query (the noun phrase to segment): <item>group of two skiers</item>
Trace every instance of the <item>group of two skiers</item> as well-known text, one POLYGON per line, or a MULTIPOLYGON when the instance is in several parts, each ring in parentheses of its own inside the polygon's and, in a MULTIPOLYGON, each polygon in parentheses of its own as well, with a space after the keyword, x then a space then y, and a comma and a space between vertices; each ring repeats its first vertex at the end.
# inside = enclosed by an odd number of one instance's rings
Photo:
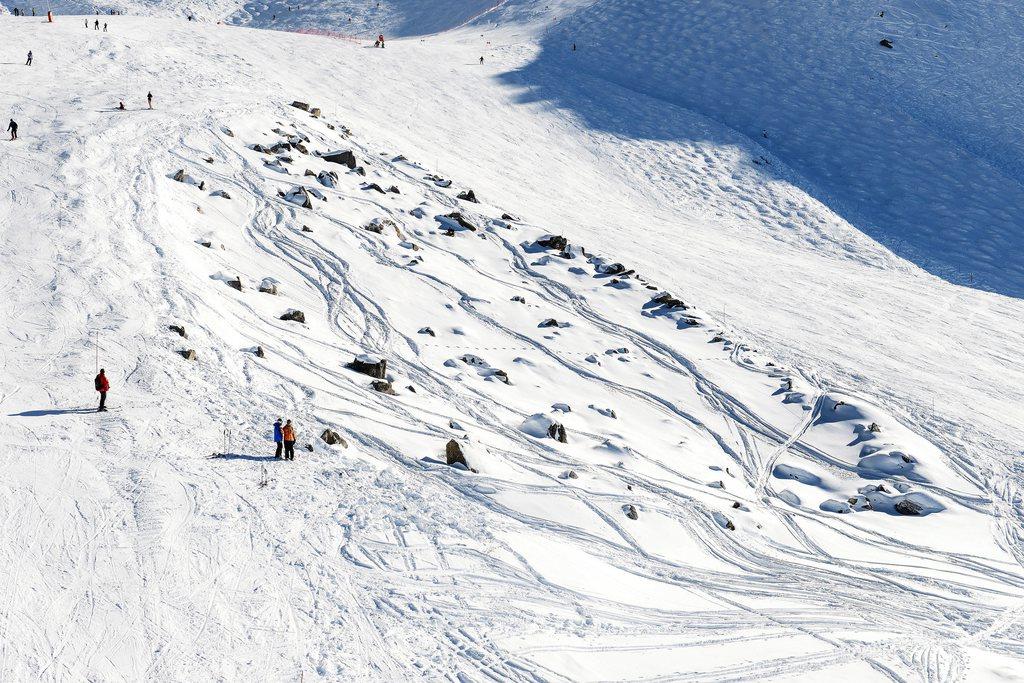
POLYGON ((281 459, 283 450, 283 459, 288 460, 295 460, 294 448, 296 440, 295 430, 290 419, 283 424, 280 418, 274 422, 275 459, 281 459))

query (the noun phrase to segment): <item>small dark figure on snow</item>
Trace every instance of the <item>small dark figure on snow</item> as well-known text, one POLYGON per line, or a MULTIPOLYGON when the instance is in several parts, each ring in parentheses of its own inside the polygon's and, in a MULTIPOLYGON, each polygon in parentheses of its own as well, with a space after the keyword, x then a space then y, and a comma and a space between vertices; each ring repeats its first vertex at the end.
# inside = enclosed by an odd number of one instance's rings
POLYGON ((107 24, 106 21, 103 25, 103 32, 107 32, 107 24))
POLYGON ((293 426, 291 420, 287 420, 285 424, 282 428, 282 434, 284 446, 284 459, 289 460, 294 460, 295 458, 294 447, 296 438, 293 426))
POLYGON ((377 38, 377 40, 375 44, 375 47, 383 48, 385 47, 385 43, 383 34, 379 34, 377 38))
POLYGON ((153 96, 151 92, 148 92, 147 95, 148 108, 153 110, 152 100, 153 102, 153 96))
POLYGON ((16 140, 18 136, 17 133, 18 129, 18 125, 12 118, 9 123, 8 130, 11 134, 10 140, 16 140))
POLYGON ((85 20, 85 28, 89 29, 89 23, 87 17, 85 20))
POLYGON ((27 55, 27 59, 26 63, 27 67, 32 65, 33 55, 31 50, 30 50, 27 55))
POLYGON ((484 62, 484 58, 482 55, 479 59, 479 63, 482 65, 484 62))
POLYGON ((94 26, 94 30, 99 30, 99 21, 97 20, 95 20, 94 26))
POLYGON ((275 452, 275 458, 279 459, 282 457, 283 439, 282 422, 280 418, 275 421, 273 426, 274 430, 274 441, 276 445, 275 452))
POLYGON ((118 109, 121 111, 125 111, 126 107, 122 99, 119 103, 118 109))
POLYGON ((577 51, 577 48, 576 43, 573 43, 572 46, 572 50, 573 52, 577 51))
POLYGON ((97 412, 105 412, 107 409, 105 405, 106 397, 109 390, 109 382, 105 374, 105 369, 100 369, 99 374, 95 377, 94 384, 96 390, 100 395, 100 402, 97 412))

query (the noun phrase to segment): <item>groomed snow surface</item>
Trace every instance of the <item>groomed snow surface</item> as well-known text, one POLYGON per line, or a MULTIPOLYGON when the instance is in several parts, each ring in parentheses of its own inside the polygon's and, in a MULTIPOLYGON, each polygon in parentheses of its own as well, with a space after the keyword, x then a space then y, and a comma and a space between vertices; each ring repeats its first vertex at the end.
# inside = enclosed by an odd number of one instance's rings
MULTIPOLYGON (((0 356, 3 366, 0 466, 0 679, 9 680, 677 681, 682 680, 1019 680, 1024 677, 1024 567, 1020 455, 1022 334, 1016 272, 967 289, 888 251, 815 174, 821 130, 785 152, 764 147, 740 123, 598 70, 593 54, 550 56, 554 45, 616 16, 628 3, 512 2, 458 30, 371 49, 364 43, 164 18, 107 17, 110 34, 84 29, 82 17, 0 19, 0 109, 20 122, 19 141, 0 146, 0 356), (299 433, 295 463, 274 460, 270 426, 277 417, 293 419, 299 433), (97 363, 111 376, 110 413, 93 413, 97 363), (317 153, 351 151, 356 167, 330 160, 317 153), (455 440, 467 464, 446 464, 455 440)), ((461 25, 482 8, 452 2, 459 9, 421 33, 461 25)), ((383 8, 405 18, 423 7, 411 2, 383 8)), ((888 204, 895 230, 910 205, 888 204)), ((620 51, 624 70, 640 57, 620 51)))

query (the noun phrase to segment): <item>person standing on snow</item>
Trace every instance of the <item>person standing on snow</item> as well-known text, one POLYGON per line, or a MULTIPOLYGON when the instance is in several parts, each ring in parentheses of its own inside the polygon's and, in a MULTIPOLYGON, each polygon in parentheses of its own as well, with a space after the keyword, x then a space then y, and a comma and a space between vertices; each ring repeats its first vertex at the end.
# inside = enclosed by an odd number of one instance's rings
POLYGON ((293 426, 291 420, 287 420, 282 429, 282 435, 284 447, 284 459, 289 460, 295 460, 294 447, 296 438, 293 426))
POLYGON ((280 418, 278 418, 273 425, 274 433, 274 441, 276 445, 275 454, 275 458, 280 459, 282 456, 283 439, 282 422, 280 418))
POLYGON ((151 92, 148 92, 147 95, 148 109, 153 109, 152 103, 153 97, 151 92))
POLYGON ((103 25, 103 32, 107 32, 107 24, 106 21, 103 25))
POLYGON ((17 138, 18 125, 12 118, 9 123, 8 130, 11 134, 10 140, 16 140, 17 138))
POLYGON ((32 65, 33 54, 32 56, 32 51, 30 50, 27 55, 27 59, 26 63, 27 67, 32 65))
POLYGON ((106 396, 109 389, 109 382, 105 374, 105 369, 100 369, 99 373, 95 378, 94 383, 95 389, 100 395, 100 402, 97 412, 106 412, 107 410, 105 406, 106 396))
POLYGON ((385 47, 384 38, 383 34, 379 34, 378 38, 377 39, 378 45, 381 49, 385 47))
POLYGON ((94 26, 94 30, 99 30, 99 21, 97 20, 95 20, 94 26))

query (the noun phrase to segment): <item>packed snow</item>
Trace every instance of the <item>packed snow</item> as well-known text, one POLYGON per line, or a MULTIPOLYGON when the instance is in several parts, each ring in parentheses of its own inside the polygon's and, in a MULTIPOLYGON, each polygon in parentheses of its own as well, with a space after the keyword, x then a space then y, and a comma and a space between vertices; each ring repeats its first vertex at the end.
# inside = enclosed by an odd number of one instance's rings
POLYGON ((101 16, 109 32, 84 27, 93 16, 0 17, 0 111, 20 122, 19 139, 0 146, 0 257, 3 467, 0 674, 4 680, 809 680, 1017 680, 1024 677, 1023 363, 1016 113, 1004 107, 1024 92, 1014 79, 999 102, 973 87, 1003 77, 1017 47, 1007 31, 973 52, 934 46, 958 78, 937 96, 933 63, 904 46, 967 39, 1020 17, 936 1, 886 8, 773 3, 755 13, 708 0, 680 12, 667 1, 449 2, 441 13, 422 0, 325 5, 136 3, 112 8, 149 16, 101 16), (296 461, 275 460, 272 423, 290 418, 297 428, 296 461), (92 377, 102 366, 110 378, 109 413, 96 413, 92 377), (880 76, 879 59, 899 60, 900 76, 880 76), (873 40, 876 23, 895 41, 891 52, 873 40), (905 99, 890 106, 894 88, 914 82, 905 99), (387 49, 371 49, 374 34, 388 30, 387 49), (337 23, 351 11, 358 31, 337 23))

